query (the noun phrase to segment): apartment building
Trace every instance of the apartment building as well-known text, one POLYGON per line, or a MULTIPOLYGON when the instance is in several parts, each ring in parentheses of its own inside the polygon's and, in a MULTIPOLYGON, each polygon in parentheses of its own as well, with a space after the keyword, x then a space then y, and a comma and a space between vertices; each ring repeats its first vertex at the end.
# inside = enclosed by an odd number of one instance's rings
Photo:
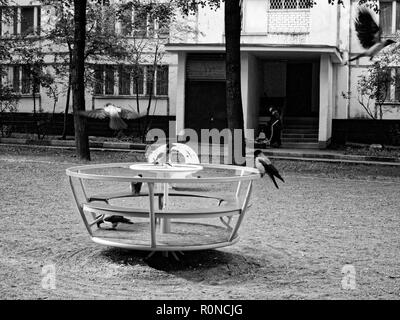
MULTIPOLYGON (((365 111, 357 100, 357 84, 359 77, 372 64, 367 57, 346 65, 349 54, 354 55, 362 51, 354 29, 354 23, 358 4, 358 0, 345 0, 343 5, 333 6, 326 0, 319 0, 314 7, 308 8, 306 0, 243 0, 241 51, 241 73, 243 108, 245 128, 254 129, 257 133, 269 118, 268 107, 275 106, 281 110, 285 127, 283 134, 284 144, 291 145, 298 143, 311 148, 325 148, 330 144, 332 136, 332 122, 336 119, 353 119, 366 117, 365 111), (346 99, 342 94, 351 92, 350 99, 346 99)), ((99 64, 95 68, 96 86, 87 92, 86 98, 87 108, 98 108, 110 101, 121 106, 131 107, 135 105, 137 89, 140 97, 141 111, 147 107, 150 93, 154 93, 151 114, 175 116, 177 134, 186 128, 199 129, 226 128, 227 124, 225 102, 224 9, 223 2, 219 9, 201 8, 193 18, 182 18, 181 23, 190 25, 193 31, 185 37, 169 37, 162 63, 157 69, 154 84, 148 81, 152 66, 148 59, 143 59, 143 70, 139 86, 134 86, 129 69, 126 65, 99 64)), ((39 34, 52 18, 52 10, 29 0, 18 0, 19 6, 14 8, 16 17, 24 17, 9 23, 2 23, 1 34, 29 32, 39 34)), ((394 37, 400 26, 400 1, 386 0, 380 2, 380 14, 374 14, 382 29, 384 37, 394 37)), ((23 66, 9 66, 8 79, 22 94, 19 111, 32 112, 32 95, 28 84, 29 80, 23 66)), ((400 90, 392 85, 385 108, 384 119, 400 119, 400 90)), ((37 94, 38 103, 43 111, 50 112, 54 102, 39 88, 37 94)), ((60 96, 56 112, 63 112, 65 97, 60 96)), ((124 30, 123 26, 116 22, 115 30, 124 30)), ((127 38, 134 36, 127 33, 127 38)))

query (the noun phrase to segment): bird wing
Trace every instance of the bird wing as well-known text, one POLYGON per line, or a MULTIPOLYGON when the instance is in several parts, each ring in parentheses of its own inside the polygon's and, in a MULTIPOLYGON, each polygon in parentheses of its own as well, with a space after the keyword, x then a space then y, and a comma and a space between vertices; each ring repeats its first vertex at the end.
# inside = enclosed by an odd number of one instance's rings
POLYGON ((273 176, 278 178, 279 179, 283 182, 285 182, 284 180, 277 169, 276 168, 276 167, 271 164, 269 164, 262 159, 259 159, 260 163, 264 166, 266 173, 273 176))
POLYGON ((357 34, 357 36, 362 46, 367 49, 371 47, 380 41, 380 36, 381 32, 379 26, 375 21, 370 11, 366 7, 361 7, 358 11, 358 15, 355 21, 355 27, 357 34))
POLYGON ((105 109, 94 109, 96 110, 85 111, 81 111, 81 113, 80 114, 84 116, 89 118, 104 119, 108 117, 109 115, 108 113, 103 110, 105 109))
POLYGON ((261 175, 262 178, 265 174, 265 168, 263 164, 261 163, 260 162, 258 159, 256 159, 255 164, 256 167, 259 171, 261 175))
POLYGON ((137 112, 121 108, 120 114, 119 112, 121 118, 129 120, 136 119, 140 117, 140 116, 137 112))

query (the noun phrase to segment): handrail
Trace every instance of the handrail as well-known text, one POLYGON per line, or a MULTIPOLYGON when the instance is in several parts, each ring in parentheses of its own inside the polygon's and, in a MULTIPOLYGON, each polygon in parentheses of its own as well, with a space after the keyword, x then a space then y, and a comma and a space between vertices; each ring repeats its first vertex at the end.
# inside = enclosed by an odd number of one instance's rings
POLYGON ((214 183, 218 182, 223 183, 255 180, 261 178, 258 169, 254 168, 240 166, 216 164, 199 164, 204 168, 233 170, 243 172, 248 174, 237 176, 200 177, 198 178, 182 178, 176 177, 172 178, 158 177, 138 177, 132 173, 132 176, 112 175, 108 175, 92 173, 85 173, 84 171, 96 169, 116 168, 129 169, 129 165, 140 163, 112 163, 108 164, 101 164, 89 165, 73 167, 66 169, 66 174, 69 176, 85 179, 109 181, 132 182, 157 183, 178 183, 182 182, 189 183, 214 183))

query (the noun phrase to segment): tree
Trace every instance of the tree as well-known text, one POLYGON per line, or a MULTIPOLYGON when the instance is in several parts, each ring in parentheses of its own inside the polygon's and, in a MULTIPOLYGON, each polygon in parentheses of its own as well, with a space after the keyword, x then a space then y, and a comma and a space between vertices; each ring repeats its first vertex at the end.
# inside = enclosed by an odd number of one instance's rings
POLYGON ((73 103, 75 138, 77 156, 82 160, 90 161, 90 153, 86 122, 85 118, 80 116, 80 111, 85 111, 85 55, 86 33, 86 12, 87 0, 74 0, 74 37, 71 66, 71 78, 73 103))
MULTIPOLYGON (((1 136, 9 136, 12 132, 12 126, 4 124, 2 115, 6 112, 13 113, 18 111, 17 106, 18 101, 20 97, 20 94, 14 90, 12 84, 3 82, 3 77, 7 75, 6 69, 0 64, 0 126, 1 136)), ((15 44, 15 43, 3 35, 0 35, 2 38, 0 42, 0 62, 6 65, 11 63, 12 57, 11 52, 15 44)), ((0 0, 0 23, 8 23, 13 17, 13 12, 5 7, 9 6, 9 0, 0 0)))
MULTIPOLYGON (((72 0, 41 0, 42 4, 51 12, 46 23, 47 28, 43 29, 41 40, 46 40, 48 45, 46 49, 53 54, 57 74, 68 79, 67 84, 64 88, 66 95, 66 102, 64 114, 64 127, 61 139, 66 139, 67 125, 67 118, 69 110, 72 81, 72 67, 74 44, 74 36, 75 32, 74 23, 74 4, 72 0)), ((98 1, 90 0, 86 6, 86 24, 85 47, 85 87, 93 87, 94 83, 93 74, 90 70, 90 67, 99 61, 118 59, 127 54, 126 45, 122 36, 117 34, 114 29, 116 13, 118 5, 104 4, 99 5, 98 1)))
MULTIPOLYGON (((400 78, 400 73, 397 68, 393 68, 394 65, 397 65, 400 58, 399 52, 400 46, 397 40, 396 44, 380 52, 379 56, 376 57, 374 63, 368 67, 367 71, 360 75, 357 84, 357 102, 363 107, 369 118, 376 120, 382 120, 384 112, 384 105, 386 101, 390 99, 391 88, 395 86, 396 92, 399 92, 400 78)), ((352 95, 352 91, 347 93, 342 93, 342 96, 346 99, 350 99, 352 95)))
MULTIPOLYGON (((193 33, 198 32, 190 26, 182 23, 176 18, 178 17, 176 4, 172 1, 167 2, 130 0, 121 5, 118 11, 118 19, 122 21, 129 35, 133 35, 126 49, 127 51, 126 60, 120 62, 129 66, 132 76, 135 88, 136 96, 136 111, 143 116, 143 124, 140 117, 138 120, 140 138, 144 142, 151 125, 152 118, 150 113, 155 94, 154 89, 155 76, 163 60, 165 53, 165 45, 172 39, 176 41, 182 40, 182 36, 187 36, 188 33, 193 33), (146 93, 148 97, 147 105, 144 111, 140 109, 139 100, 139 87, 143 78, 143 62, 149 66, 146 74, 148 87, 146 93), (135 17, 132 21, 132 13, 134 12, 135 17)), ((154 107, 154 111, 157 105, 155 100, 154 107)))
POLYGON ((383 105, 390 96, 390 88, 395 82, 396 74, 393 75, 390 68, 382 66, 382 62, 376 61, 373 65, 368 68, 367 74, 361 75, 357 85, 358 97, 358 101, 367 113, 372 119, 383 119, 383 105), (371 108, 373 103, 374 109, 371 108))

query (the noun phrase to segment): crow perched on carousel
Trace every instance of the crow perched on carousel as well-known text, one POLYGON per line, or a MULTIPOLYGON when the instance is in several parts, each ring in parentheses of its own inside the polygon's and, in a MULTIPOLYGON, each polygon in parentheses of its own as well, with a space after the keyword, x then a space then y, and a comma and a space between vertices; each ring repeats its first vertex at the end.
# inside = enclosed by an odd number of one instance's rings
POLYGON ((80 113, 81 115, 89 118, 102 119, 110 118, 109 127, 113 130, 119 131, 127 128, 129 126, 122 119, 130 120, 140 118, 140 115, 136 112, 119 107, 117 107, 111 103, 107 103, 103 108, 87 111, 81 111, 80 113))
POLYGON ((278 171, 275 167, 271 162, 269 158, 265 156, 261 150, 257 150, 254 152, 255 166, 260 172, 262 177, 266 174, 270 177, 277 189, 279 189, 279 187, 276 181, 275 177, 279 179, 283 182, 285 182, 284 180, 278 171))
POLYGON ((134 223, 130 221, 130 220, 122 216, 117 215, 114 215, 110 216, 105 216, 100 220, 97 223, 97 225, 100 229, 100 225, 107 222, 112 224, 112 229, 115 229, 119 223, 132 224, 134 223))
POLYGON ((358 15, 355 21, 355 27, 358 39, 359 39, 360 43, 365 50, 365 51, 361 53, 350 59, 346 64, 350 61, 354 61, 362 57, 370 57, 370 61, 376 55, 384 48, 396 42, 391 39, 387 39, 383 40, 381 37, 382 31, 374 19, 372 15, 370 10, 364 7, 360 7, 358 11, 358 15))

